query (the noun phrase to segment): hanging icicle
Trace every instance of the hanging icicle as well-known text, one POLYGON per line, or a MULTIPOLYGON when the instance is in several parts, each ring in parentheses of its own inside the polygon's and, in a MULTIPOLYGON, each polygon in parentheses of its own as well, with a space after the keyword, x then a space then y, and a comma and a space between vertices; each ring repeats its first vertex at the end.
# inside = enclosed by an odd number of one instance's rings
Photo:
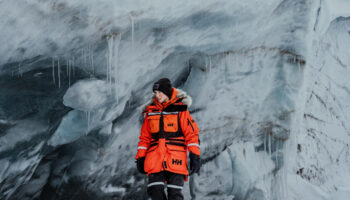
POLYGON ((59 57, 57 62, 58 66, 58 86, 60 89, 61 84, 60 79, 60 66, 59 57))
POLYGON ((70 87, 70 83, 71 73, 71 66, 72 62, 73 61, 69 60, 68 65, 68 80, 69 82, 68 87, 70 87))
POLYGON ((23 77, 22 76, 21 66, 19 62, 18 67, 18 72, 19 76, 23 77))
POLYGON ((93 46, 91 45, 89 48, 89 59, 91 67, 92 73, 93 76, 95 74, 94 70, 95 72, 94 67, 94 57, 93 59, 94 54, 93 50, 93 46))
POLYGON ((211 56, 209 56, 209 74, 211 71, 212 65, 211 56))
POLYGON ((69 60, 67 58, 66 63, 66 73, 68 77, 69 74, 69 60))
MULTIPOLYGON (((121 34, 119 34, 118 33, 116 42, 115 57, 115 66, 114 64, 115 70, 115 88, 116 94, 117 94, 119 82, 119 74, 118 76, 119 71, 118 67, 119 63, 119 49, 121 38, 121 34)), ((117 104, 119 104, 119 95, 117 95, 117 104)))
POLYGON ((90 129, 90 119, 91 111, 87 111, 87 130, 86 135, 89 133, 90 129))
MULTIPOLYGON (((118 87, 119 82, 117 81, 119 80, 118 75, 118 62, 119 46, 121 39, 121 34, 117 33, 118 34, 113 34, 107 37, 108 49, 107 59, 108 57, 107 64, 107 71, 106 69, 107 75, 107 79, 109 90, 111 93, 113 89, 113 91, 116 92, 118 87)), ((117 104, 118 102, 118 95, 117 97, 117 104)))
POLYGON ((131 39, 132 49, 134 46, 134 20, 132 15, 130 13, 129 18, 130 16, 131 30, 131 39))
POLYGON ((72 67, 73 77, 75 76, 75 58, 73 57, 72 63, 72 67))
POLYGON ((55 67, 54 59, 52 56, 52 75, 54 85, 55 83, 55 72, 54 65, 55 67))
POLYGON ((114 44, 114 38, 112 34, 110 37, 109 35, 107 39, 108 45, 108 54, 107 58, 108 56, 107 69, 107 80, 110 93, 111 91, 111 83, 112 79, 111 78, 111 73, 113 64, 113 60, 114 44))

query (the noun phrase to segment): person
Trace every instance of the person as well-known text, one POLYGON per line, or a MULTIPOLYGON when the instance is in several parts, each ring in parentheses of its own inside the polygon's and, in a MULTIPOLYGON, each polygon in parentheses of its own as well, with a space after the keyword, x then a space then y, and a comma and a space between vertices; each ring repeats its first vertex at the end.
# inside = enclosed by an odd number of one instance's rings
POLYGON ((169 78, 163 78, 154 83, 153 88, 154 95, 151 101, 143 111, 145 118, 142 126, 138 144, 138 150, 135 158, 138 170, 142 173, 147 174, 148 178, 147 193, 153 200, 161 200, 165 199, 172 200, 184 200, 182 189, 185 181, 187 181, 187 176, 195 173, 199 173, 200 167, 200 151, 199 130, 195 122, 191 116, 187 108, 191 105, 192 100, 184 91, 172 87, 169 78), (190 163, 190 170, 188 173, 187 160, 187 151, 189 151, 190 163), (167 185, 167 197, 164 190, 167 185))

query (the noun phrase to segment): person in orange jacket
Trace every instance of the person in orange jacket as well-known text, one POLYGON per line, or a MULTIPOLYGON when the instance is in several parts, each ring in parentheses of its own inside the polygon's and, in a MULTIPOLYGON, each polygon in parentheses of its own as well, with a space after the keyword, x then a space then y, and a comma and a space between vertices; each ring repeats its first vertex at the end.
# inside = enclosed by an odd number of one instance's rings
POLYGON ((182 194, 182 189, 185 181, 187 181, 187 176, 195 173, 199 173, 200 167, 199 129, 187 109, 190 105, 192 100, 184 91, 172 87, 170 80, 166 78, 162 78, 156 82, 153 86, 154 97, 151 103, 147 105, 143 112, 145 118, 141 130, 136 157, 137 169, 142 173, 147 174, 148 178, 147 193, 154 200, 160 200, 167 199, 164 189, 166 184, 169 200, 181 200, 184 198, 182 194), (190 172, 188 172, 187 161, 187 151, 189 151, 190 163, 190 172))

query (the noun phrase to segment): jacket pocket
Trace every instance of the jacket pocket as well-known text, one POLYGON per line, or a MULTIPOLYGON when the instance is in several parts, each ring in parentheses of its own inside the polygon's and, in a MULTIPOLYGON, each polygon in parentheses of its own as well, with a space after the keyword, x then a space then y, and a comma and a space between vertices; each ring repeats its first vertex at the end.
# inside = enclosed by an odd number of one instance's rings
POLYGON ((177 132, 178 130, 178 116, 176 115, 165 115, 163 116, 164 126, 164 131, 167 132, 177 132))
POLYGON ((168 166, 170 169, 175 171, 179 173, 186 174, 187 174, 187 154, 186 150, 177 150, 173 149, 175 150, 169 150, 170 155, 168 158, 167 162, 168 166))
POLYGON ((155 116, 150 116, 148 117, 150 129, 151 133, 155 133, 159 132, 159 125, 160 115, 153 115, 155 116))
POLYGON ((144 167, 145 172, 148 172, 156 168, 157 167, 157 163, 158 163, 160 159, 158 155, 158 151, 154 151, 157 149, 156 148, 155 146, 153 150, 151 147, 149 151, 146 155, 144 167))

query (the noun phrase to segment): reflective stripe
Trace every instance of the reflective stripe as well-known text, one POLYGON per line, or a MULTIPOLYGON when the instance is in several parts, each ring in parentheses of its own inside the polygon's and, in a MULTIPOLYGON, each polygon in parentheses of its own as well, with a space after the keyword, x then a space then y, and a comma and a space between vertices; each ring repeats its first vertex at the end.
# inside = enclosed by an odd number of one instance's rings
POLYGON ((151 112, 153 113, 148 113, 148 116, 158 115, 162 114, 159 112, 151 112))
POLYGON ((186 145, 189 146, 195 146, 200 147, 199 144, 195 143, 191 143, 191 144, 186 145))
POLYGON ((178 114, 180 112, 163 112, 163 115, 169 115, 178 114))
POLYGON ((167 186, 168 188, 181 189, 182 191, 183 187, 182 186, 172 185, 168 184, 167 186))
POLYGON ((156 185, 164 185, 164 182, 154 182, 149 184, 146 186, 149 187, 156 185))
POLYGON ((138 147, 138 149, 147 149, 147 147, 143 147, 142 146, 138 147))
POLYGON ((163 111, 165 112, 151 112, 147 114, 150 116, 157 115, 161 115, 161 113, 164 115, 172 115, 180 113, 178 112, 167 112, 163 111))

